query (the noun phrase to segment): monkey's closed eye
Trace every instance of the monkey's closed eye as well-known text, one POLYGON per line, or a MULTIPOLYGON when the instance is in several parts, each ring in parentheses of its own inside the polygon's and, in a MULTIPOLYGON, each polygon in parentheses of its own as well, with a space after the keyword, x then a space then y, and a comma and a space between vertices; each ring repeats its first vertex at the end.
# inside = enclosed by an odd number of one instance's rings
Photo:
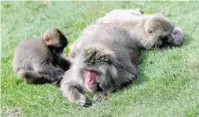
POLYGON ((150 28, 148 31, 148 34, 152 34, 153 32, 150 28))
POLYGON ((174 35, 177 35, 179 33, 176 31, 175 30, 174 35))

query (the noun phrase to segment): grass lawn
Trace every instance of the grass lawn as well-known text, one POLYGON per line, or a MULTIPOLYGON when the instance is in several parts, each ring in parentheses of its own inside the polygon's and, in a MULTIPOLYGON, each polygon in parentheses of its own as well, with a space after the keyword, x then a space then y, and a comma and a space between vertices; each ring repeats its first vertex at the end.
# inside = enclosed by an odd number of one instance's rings
MULTIPOLYGON (((1 85, 1 116, 6 116, 10 115, 34 117, 87 117, 171 117, 199 117, 199 2, 147 2, 142 2, 47 2, 2 2, 1 5, 1 85), (137 81, 132 85, 125 89, 112 94, 104 101, 98 104, 88 108, 85 108, 72 104, 66 99, 62 97, 57 86, 48 84, 42 85, 32 85, 24 83, 12 70, 12 59, 15 46, 27 38, 42 34, 47 28, 57 27, 61 29, 67 36, 71 44, 76 39, 77 39, 83 29, 89 24, 95 21, 98 17, 102 16, 107 12, 116 8, 139 8, 143 9, 145 13, 152 13, 161 12, 167 16, 178 26, 182 28, 186 33, 185 42, 182 47, 165 50, 152 50, 143 52, 142 57, 143 59, 139 66, 140 73, 137 81)), ((67 54, 68 49, 64 50, 67 54)))

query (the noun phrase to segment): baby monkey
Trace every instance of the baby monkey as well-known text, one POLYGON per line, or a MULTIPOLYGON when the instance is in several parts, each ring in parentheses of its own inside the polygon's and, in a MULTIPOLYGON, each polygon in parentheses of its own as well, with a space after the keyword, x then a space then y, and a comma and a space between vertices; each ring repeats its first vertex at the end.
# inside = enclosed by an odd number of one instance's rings
POLYGON ((29 83, 37 84, 50 83, 58 83, 60 82, 65 71, 69 69, 70 63, 69 61, 65 59, 62 55, 64 48, 67 44, 68 43, 66 38, 62 32, 58 29, 49 29, 41 36, 36 37, 28 40, 26 40, 17 46, 15 52, 13 60, 13 69, 19 76, 23 78, 29 83))
POLYGON ((182 45, 184 41, 184 32, 181 28, 177 27, 175 27, 173 23, 166 17, 162 14, 159 13, 155 14, 143 14, 141 11, 132 9, 116 9, 109 12, 104 16, 98 19, 96 23, 106 23, 104 24, 111 23, 116 24, 125 29, 128 30, 131 35, 136 36, 140 46, 145 49, 158 48, 162 48, 182 45))

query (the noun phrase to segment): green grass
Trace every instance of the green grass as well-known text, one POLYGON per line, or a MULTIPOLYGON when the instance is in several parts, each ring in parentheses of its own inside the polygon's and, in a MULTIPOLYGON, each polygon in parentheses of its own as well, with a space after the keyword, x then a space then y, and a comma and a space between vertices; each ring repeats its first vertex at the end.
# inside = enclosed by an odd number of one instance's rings
POLYGON ((199 33, 199 10, 198 8, 199 2, 49 2, 48 4, 44 4, 44 2, 2 2, 1 5, 1 64, 1 116, 16 115, 32 117, 79 117, 77 116, 86 117, 94 116, 103 117, 185 117, 199 117, 199 33), (44 85, 32 85, 24 83, 12 70, 12 66, 11 66, 14 49, 20 42, 27 38, 42 34, 47 29, 53 27, 58 27, 66 34, 71 44, 76 39, 77 39, 83 29, 89 24, 95 21, 98 17, 102 16, 107 12, 116 8, 141 8, 147 13, 161 12, 166 15, 178 26, 185 30, 186 36, 185 44, 182 47, 165 50, 153 50, 143 52, 142 57, 143 59, 139 66, 140 73, 137 81, 132 85, 125 89, 112 94, 104 101, 94 106, 87 108, 85 108, 72 104, 66 99, 62 97, 57 86, 48 84, 44 85))

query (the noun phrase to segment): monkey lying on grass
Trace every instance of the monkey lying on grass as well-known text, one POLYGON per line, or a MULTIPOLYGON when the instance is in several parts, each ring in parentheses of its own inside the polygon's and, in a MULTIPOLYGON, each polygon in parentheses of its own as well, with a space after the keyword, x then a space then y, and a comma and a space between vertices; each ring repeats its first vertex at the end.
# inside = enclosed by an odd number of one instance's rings
POLYGON ((106 15, 106 16, 99 19, 96 23, 89 26, 85 29, 79 39, 73 44, 70 52, 68 57, 73 58, 71 67, 65 74, 60 87, 63 96, 73 103, 84 106, 91 106, 93 101, 84 95, 84 92, 89 92, 94 93, 96 100, 100 99, 104 97, 109 93, 116 90, 121 88, 129 84, 136 78, 137 74, 137 63, 139 59, 140 48, 149 49, 158 47, 159 48, 166 46, 179 46, 183 43, 184 35, 183 30, 177 27, 174 27, 170 20, 160 14, 144 15, 143 16, 141 12, 129 10, 114 10, 106 15))
MULTIPOLYGON (((130 34, 131 35, 137 38, 131 38, 132 40, 136 39, 137 42, 139 47, 146 49, 157 48, 163 48, 173 46, 180 46, 183 44, 184 40, 184 33, 182 29, 178 27, 174 27, 174 26, 169 19, 164 16, 160 14, 142 14, 142 12, 138 10, 127 10, 118 9, 111 11, 108 13, 103 17, 99 18, 96 22, 96 24, 112 24, 117 25, 122 28, 126 29, 130 34)), ((79 44, 77 39, 71 47, 71 52, 70 50, 68 57, 73 59, 76 55, 75 54, 74 48, 78 48, 78 46, 82 46, 80 42, 79 44)))
POLYGON ((76 104, 84 106, 92 106, 92 101, 84 95, 84 92, 90 92, 96 94, 96 100, 100 99, 107 95, 110 92, 114 91, 123 87, 129 84, 136 78, 137 74, 137 63, 140 51, 140 50, 137 46, 136 42, 132 40, 127 30, 121 28, 117 26, 110 24, 95 24, 88 26, 78 40, 78 48, 76 45, 73 51, 77 52, 75 57, 72 62, 70 69, 66 71, 60 87, 62 93, 64 97, 68 98, 68 100, 76 104))
POLYGON ((118 25, 123 28, 128 30, 132 35, 137 37, 137 40, 140 44, 140 46, 146 49, 157 48, 159 48, 171 46, 179 46, 183 44, 184 38, 184 33, 182 29, 178 27, 175 27, 170 20, 161 14, 144 14, 138 10, 128 9, 117 9, 109 12, 104 16, 98 19, 96 23, 113 23, 118 25))
POLYGON ((56 29, 51 29, 46 31, 43 35, 43 36, 36 37, 29 40, 26 40, 23 42, 16 48, 13 60, 13 68, 16 73, 21 77, 25 79, 27 82, 36 84, 51 83, 58 83, 60 82, 65 71, 69 69, 70 63, 70 62, 60 55, 63 53, 64 48, 67 44, 67 40, 63 33, 60 30, 56 29))

